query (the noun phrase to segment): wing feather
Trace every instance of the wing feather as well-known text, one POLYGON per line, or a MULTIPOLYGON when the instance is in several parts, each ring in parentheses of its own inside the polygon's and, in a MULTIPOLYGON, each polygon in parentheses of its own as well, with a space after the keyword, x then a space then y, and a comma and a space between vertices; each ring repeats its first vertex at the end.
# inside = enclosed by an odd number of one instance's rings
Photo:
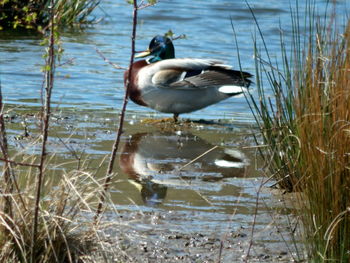
POLYGON ((183 89, 203 89, 216 86, 219 87, 227 85, 235 85, 244 87, 248 87, 251 82, 248 78, 252 76, 249 73, 233 70, 228 66, 217 60, 205 59, 189 59, 186 58, 182 59, 169 59, 160 61, 153 64, 149 69, 148 75, 149 73, 152 77, 152 83, 156 85, 160 88, 183 89))

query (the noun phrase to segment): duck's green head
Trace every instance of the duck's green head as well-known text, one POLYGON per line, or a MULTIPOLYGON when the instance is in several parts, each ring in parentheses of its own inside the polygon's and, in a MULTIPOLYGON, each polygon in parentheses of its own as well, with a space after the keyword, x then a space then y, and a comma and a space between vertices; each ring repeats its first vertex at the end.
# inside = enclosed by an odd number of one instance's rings
POLYGON ((161 60, 173 58, 175 57, 175 52, 173 44, 170 38, 158 35, 151 40, 151 41, 147 50, 135 56, 136 58, 140 58, 148 56, 153 56, 153 57, 149 59, 149 62, 153 63, 161 60))

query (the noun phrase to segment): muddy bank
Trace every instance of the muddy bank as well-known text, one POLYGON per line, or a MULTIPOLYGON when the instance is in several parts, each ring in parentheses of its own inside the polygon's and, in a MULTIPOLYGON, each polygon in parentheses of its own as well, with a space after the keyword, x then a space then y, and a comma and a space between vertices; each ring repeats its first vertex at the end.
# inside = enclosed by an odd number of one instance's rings
MULTIPOLYGON (((116 223, 114 219, 107 219, 110 225, 105 231, 107 239, 105 249, 110 260, 116 262, 228 262, 244 262, 248 255, 248 262, 298 262, 296 247, 292 244, 290 234, 285 217, 271 214, 272 220, 268 225, 256 225, 252 239, 251 222, 244 222, 228 229, 230 217, 222 218, 222 229, 213 230, 209 223, 201 228, 207 228, 207 231, 197 231, 191 229, 191 225, 202 224, 206 213, 185 213, 170 211, 144 213, 132 212, 121 213, 116 223), (191 222, 184 225, 184 221, 191 222)), ((217 213, 217 217, 223 216, 217 213)))
MULTIPOLYGON (((291 234, 297 225, 290 211, 280 202, 281 196, 274 196, 268 187, 272 181, 259 191, 259 186, 264 179, 259 171, 261 164, 253 147, 254 142, 251 136, 255 129, 251 125, 224 120, 215 121, 185 120, 180 124, 146 121, 144 116, 136 116, 131 113, 127 117, 110 190, 111 203, 102 221, 101 232, 104 247, 97 250, 107 251, 108 262, 243 262, 248 254, 248 262, 290 262, 296 259, 299 252, 294 244, 300 245, 291 234), (257 201, 257 190, 260 196, 257 201)), ((94 112, 72 109, 53 112, 49 142, 49 153, 54 157, 49 165, 55 173, 77 168, 77 155, 88 164, 85 168, 98 180, 104 177, 110 151, 114 140, 117 120, 114 112, 100 110, 94 112)), ((11 151, 20 151, 23 157, 37 153, 39 126, 35 109, 24 109, 18 108, 10 111, 6 116, 11 151)))

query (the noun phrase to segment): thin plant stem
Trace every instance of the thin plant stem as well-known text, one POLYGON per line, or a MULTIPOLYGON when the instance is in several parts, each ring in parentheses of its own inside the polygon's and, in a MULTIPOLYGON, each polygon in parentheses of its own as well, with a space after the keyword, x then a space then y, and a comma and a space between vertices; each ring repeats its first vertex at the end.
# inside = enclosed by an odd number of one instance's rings
POLYGON ((106 178, 103 187, 103 191, 100 196, 100 200, 97 208, 94 220, 97 225, 102 212, 104 202, 106 198, 106 194, 113 176, 112 174, 116 156, 117 151, 119 146, 121 135, 123 131, 123 127, 126 109, 128 101, 129 91, 130 88, 131 74, 134 60, 135 50, 136 28, 137 24, 137 15, 138 9, 137 0, 133 0, 133 24, 131 38, 131 52, 129 66, 129 72, 123 101, 123 104, 120 115, 119 124, 117 131, 116 137, 113 146, 108 165, 106 178))
POLYGON ((104 55, 99 49, 95 47, 95 50, 100 57, 107 63, 111 65, 116 69, 122 69, 126 70, 127 69, 119 65, 112 62, 105 56, 104 55))
MULTIPOLYGON (((0 141, 1 151, 3 155, 5 160, 4 175, 4 184, 5 182, 4 191, 4 213, 10 217, 8 218, 12 218, 12 206, 11 197, 9 196, 13 191, 13 182, 11 176, 12 171, 11 170, 11 165, 8 161, 8 148, 6 132, 4 119, 3 116, 3 101, 2 94, 1 81, 0 84, 0 137, 0 141)), ((7 224, 11 224, 11 222, 7 220, 7 224)))
POLYGON ((253 241, 255 229, 257 217, 259 205, 260 195, 261 190, 264 184, 263 180, 260 184, 256 194, 256 200, 255 204, 254 215, 252 224, 251 235, 248 248, 247 251, 247 253, 245 257, 244 262, 249 262, 250 251, 251 251, 253 245, 253 241))
POLYGON ((4 172, 5 188, 5 197, 4 195, 5 200, 4 213, 9 215, 12 219, 12 206, 11 201, 8 195, 13 194, 13 187, 15 187, 20 200, 26 211, 26 206, 20 191, 18 185, 12 166, 12 164, 17 165, 30 166, 34 166, 36 165, 25 164, 13 161, 12 162, 9 158, 7 136, 5 122, 3 116, 3 111, 4 109, 2 93, 1 80, 0 83, 0 147, 4 158, 0 158, 0 160, 5 162, 4 172))
POLYGON ((55 52, 54 47, 55 43, 54 30, 54 0, 51 0, 51 21, 49 41, 49 47, 48 56, 46 64, 48 68, 45 75, 46 79, 46 83, 45 87, 46 95, 45 104, 43 109, 42 120, 42 140, 40 160, 39 167, 39 171, 36 186, 36 193, 34 210, 33 227, 32 233, 31 256, 31 262, 34 262, 35 257, 34 248, 36 242, 37 236, 38 222, 39 210, 39 206, 42 188, 44 181, 44 167, 47 153, 46 146, 48 138, 49 121, 50 117, 51 109, 51 95, 53 87, 54 81, 55 57, 55 52))
POLYGON ((39 165, 35 164, 25 163, 15 161, 4 158, 0 158, 0 161, 4 161, 3 162, 11 164, 20 166, 33 167, 39 168, 39 165))

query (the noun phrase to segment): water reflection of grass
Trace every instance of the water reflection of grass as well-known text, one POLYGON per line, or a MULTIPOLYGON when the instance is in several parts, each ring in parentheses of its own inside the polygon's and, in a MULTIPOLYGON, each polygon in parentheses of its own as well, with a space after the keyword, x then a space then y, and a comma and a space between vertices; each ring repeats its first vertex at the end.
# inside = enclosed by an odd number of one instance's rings
POLYGON ((339 31, 336 14, 324 14, 328 19, 320 20, 315 12, 315 7, 309 0, 305 14, 300 14, 298 10, 291 10, 293 35, 291 41, 290 50, 282 32, 280 40, 283 65, 274 65, 268 50, 268 44, 263 42, 262 52, 255 42, 257 98, 251 95, 251 107, 256 117, 266 147, 260 149, 268 167, 281 188, 304 193, 299 201, 301 206, 300 213, 304 228, 307 251, 311 260, 315 262, 349 262, 350 258, 350 180, 349 163, 350 141, 350 42, 350 20, 344 29, 339 31), (273 97, 266 96, 263 78, 266 78, 273 92, 273 97), (306 32, 302 31, 304 25, 306 32))

